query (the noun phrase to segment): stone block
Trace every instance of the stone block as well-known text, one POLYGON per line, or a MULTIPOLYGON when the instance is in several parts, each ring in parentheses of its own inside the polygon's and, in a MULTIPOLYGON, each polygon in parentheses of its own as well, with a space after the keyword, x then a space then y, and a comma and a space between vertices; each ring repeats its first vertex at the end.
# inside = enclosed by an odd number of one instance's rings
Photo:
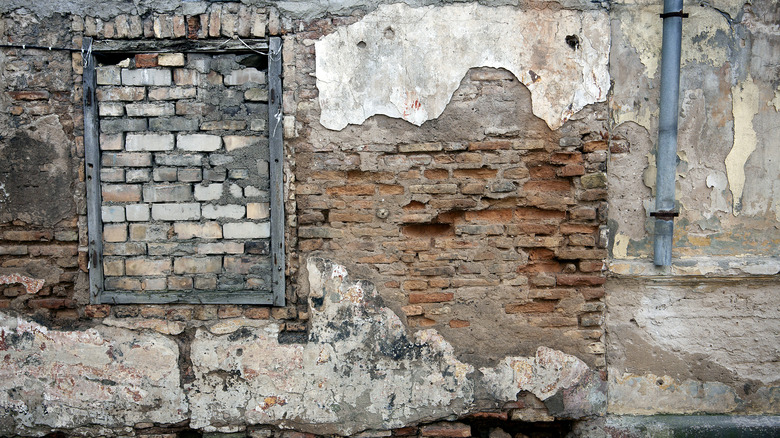
POLYGON ((229 153, 237 149, 243 148, 249 146, 258 142, 261 140, 261 137, 255 136, 243 136, 229 135, 223 137, 225 148, 229 153))
POLYGON ((176 143, 179 150, 190 151, 195 151, 212 152, 221 148, 222 141, 221 137, 215 135, 201 134, 178 134, 176 143))
POLYGON ((224 190, 224 185, 221 183, 214 183, 207 185, 199 184, 194 186, 194 195, 196 200, 201 201, 208 201, 217 200, 221 198, 224 190))
POLYGON ((173 103, 133 103, 125 105, 125 109, 129 117, 153 117, 170 116, 175 114, 175 108, 173 103))
POLYGON ((127 224, 107 224, 103 226, 103 240, 106 242, 125 242, 127 239, 127 224))
POLYGON ((184 240, 196 238, 211 239, 217 239, 222 238, 222 228, 220 224, 216 222, 195 223, 189 222, 178 222, 174 224, 174 232, 177 238, 184 240))
POLYGON ((228 86, 244 85, 248 83, 259 84, 261 85, 266 83, 265 73, 254 68, 249 67, 242 70, 234 70, 230 72, 230 74, 224 77, 224 84, 228 86))
POLYGON ((104 202, 139 202, 141 199, 141 185, 113 184, 102 184, 102 198, 104 202))
POLYGON ((125 212, 123 206, 101 206, 101 218, 104 223, 111 222, 125 222, 125 212))
POLYGON ((130 152, 145 151, 166 151, 173 150, 174 146, 174 138, 173 134, 127 134, 125 141, 125 150, 130 152))
POLYGON ((234 219, 240 219, 244 217, 245 209, 244 205, 218 205, 208 204, 202 206, 202 217, 209 219, 225 218, 234 219))
POLYGON ((133 222, 148 221, 150 218, 150 210, 149 205, 145 204, 132 204, 125 206, 125 212, 127 221, 133 222))
POLYGON ((112 167, 147 167, 152 165, 151 154, 147 153, 103 153, 101 156, 101 165, 103 168, 112 167))
POLYGON ((204 256, 202 257, 180 257, 175 259, 173 269, 175 274, 214 274, 222 272, 222 256, 204 256))
POLYGON ((123 132, 145 131, 147 128, 147 120, 144 118, 125 118, 121 119, 112 119, 102 120, 100 124, 100 130, 102 133, 113 134, 123 132))
POLYGON ((149 119, 149 130, 154 131, 169 131, 173 132, 180 131, 194 131, 198 129, 198 120, 193 118, 177 117, 161 117, 149 119))
POLYGON ((270 213, 268 203, 247 203, 246 210, 247 218, 255 220, 268 218, 270 213))
POLYGON ((132 258, 125 260, 125 275, 132 276, 151 276, 165 274, 169 274, 171 271, 171 260, 166 258, 164 259, 154 259, 143 257, 145 258, 132 258))
POLYGON ((154 220, 175 221, 197 220, 201 218, 200 203, 179 203, 175 204, 152 204, 152 217, 154 220))
POLYGON ((245 239, 266 238, 270 237, 270 223, 238 222, 240 223, 228 223, 223 225, 223 234, 225 239, 245 239))
POLYGON ((145 185, 143 189, 143 194, 144 202, 149 202, 153 203, 158 202, 180 202, 192 200, 192 187, 188 184, 169 184, 161 185, 157 185, 145 185))
POLYGON ((121 74, 122 80, 122 84, 126 86, 170 86, 172 82, 171 73, 169 69, 158 69, 142 68, 140 69, 122 69, 121 74))

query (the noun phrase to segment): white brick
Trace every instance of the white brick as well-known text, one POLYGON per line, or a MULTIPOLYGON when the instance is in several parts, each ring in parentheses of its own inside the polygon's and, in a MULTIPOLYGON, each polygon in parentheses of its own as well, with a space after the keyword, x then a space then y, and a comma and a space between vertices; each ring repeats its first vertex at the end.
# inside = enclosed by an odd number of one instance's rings
POLYGON ((163 66, 183 66, 185 63, 184 55, 181 53, 163 53, 158 55, 158 65, 163 66))
POLYGON ((215 135, 201 134, 179 134, 177 137, 177 145, 178 149, 188 151, 202 151, 211 152, 220 149, 222 141, 221 142, 221 137, 215 135))
POLYGON ((259 141, 261 137, 253 136, 236 136, 230 135, 223 138, 225 145, 226 150, 230 152, 234 150, 246 147, 259 141))
POLYGON ((150 218, 150 210, 148 204, 134 204, 130 205, 126 205, 125 208, 127 221, 148 221, 150 218))
POLYGON ((225 239, 243 239, 266 238, 270 237, 270 224, 267 222, 263 223, 245 222, 241 222, 237 223, 228 223, 223 225, 223 235, 225 239))
POLYGON ((152 204, 152 218, 155 220, 177 221, 192 220, 197 220, 201 218, 200 203, 173 203, 171 204, 152 204))
POLYGON ((211 204, 202 206, 202 214, 204 218, 212 219, 223 218, 240 219, 244 217, 245 207, 241 205, 214 205, 211 204))
POLYGON ((124 116, 124 104, 117 102, 99 102, 99 116, 112 116, 119 117, 124 116))
POLYGON ((174 138, 173 134, 127 134, 127 137, 125 141, 125 150, 130 151, 166 151, 173 150, 174 146, 174 138))
POLYGON ((101 206, 101 213, 103 223, 110 222, 125 222, 125 209, 121 206, 101 206))
POLYGON ((228 75, 224 77, 224 84, 229 86, 242 85, 248 83, 265 84, 265 73, 254 68, 246 68, 242 70, 234 70, 228 75))
POLYGON ((240 242, 217 242, 215 243, 206 243, 198 245, 198 254, 244 254, 244 244, 240 242))
POLYGON ((243 190, 240 185, 235 184, 231 184, 229 189, 230 193, 231 196, 235 198, 242 198, 243 196, 243 190))
POLYGON ((215 222, 200 223, 184 222, 174 223, 174 231, 178 238, 183 240, 195 238, 217 239, 222 238, 222 229, 219 223, 215 222))
POLYGON ((150 117, 169 116, 175 114, 175 108, 173 103, 134 103, 125 105, 128 117, 150 117))
POLYGON ((223 191, 223 184, 219 183, 220 184, 215 184, 205 185, 199 184, 194 186, 194 195, 196 200, 201 201, 208 201, 220 199, 222 195, 223 191))
POLYGON ((257 188, 253 186, 246 186, 244 189, 244 196, 247 197, 262 197, 267 196, 267 191, 260 190, 257 188))
POLYGON ((169 69, 122 69, 121 73, 122 79, 122 83, 125 85, 148 86, 170 86, 172 82, 171 73, 169 69))
POLYGON ((248 203, 246 207, 247 215, 247 219, 264 219, 269 217, 269 203, 248 203))

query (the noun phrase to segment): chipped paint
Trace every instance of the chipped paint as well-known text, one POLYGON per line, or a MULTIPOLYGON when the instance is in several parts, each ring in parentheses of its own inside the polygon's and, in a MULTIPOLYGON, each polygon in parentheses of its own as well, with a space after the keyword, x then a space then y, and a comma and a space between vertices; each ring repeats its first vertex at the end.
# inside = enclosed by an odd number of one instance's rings
POLYGON ((607 67, 609 50, 609 21, 605 11, 539 10, 522 10, 511 7, 490 7, 477 4, 466 4, 412 8, 404 4, 382 5, 357 23, 339 29, 316 42, 316 71, 321 111, 320 123, 328 129, 341 130, 349 124, 360 124, 376 113, 404 119, 418 126, 440 115, 470 67, 504 68, 512 72, 531 92, 533 113, 547 122, 551 128, 557 129, 570 117, 588 104, 605 100, 610 85, 607 67), (566 43, 569 36, 577 37, 578 45, 566 43))
POLYGON ((753 119, 759 111, 759 92, 758 87, 749 75, 743 82, 732 88, 734 127, 734 138, 733 147, 725 159, 726 171, 733 200, 733 215, 738 216, 742 209, 742 198, 745 182, 745 166, 750 155, 757 149, 757 136, 753 126, 753 119))
POLYGON ((624 259, 628 258, 628 246, 630 242, 630 237, 624 234, 618 232, 614 236, 614 241, 612 249, 612 254, 613 258, 620 259, 624 259))
POLYGON ((0 275, 0 284, 13 284, 18 283, 24 285, 27 294, 35 294, 40 291, 46 281, 43 279, 36 279, 19 274, 11 274, 9 275, 0 275))

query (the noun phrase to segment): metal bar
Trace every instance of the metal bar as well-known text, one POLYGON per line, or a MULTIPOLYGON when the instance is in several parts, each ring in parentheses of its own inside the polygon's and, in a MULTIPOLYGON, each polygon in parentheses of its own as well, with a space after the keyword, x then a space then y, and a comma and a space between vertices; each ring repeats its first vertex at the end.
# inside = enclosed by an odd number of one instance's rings
POLYGON ((91 50, 92 38, 86 37, 83 40, 83 97, 85 164, 87 199, 88 250, 89 264, 90 303, 97 304, 101 303, 101 294, 103 290, 103 267, 102 260, 103 252, 101 206, 100 160, 98 105, 96 99, 96 81, 95 60, 91 50))
POLYGON ((270 184, 271 255, 272 261, 272 284, 275 306, 285 306, 285 238, 284 215, 284 193, 283 178, 284 164, 282 106, 282 54, 280 37, 271 37, 268 59, 269 103, 268 114, 269 146, 270 158, 269 162, 270 184))
POLYGON ((267 291, 248 290, 250 291, 228 291, 224 292, 216 291, 203 292, 183 291, 172 292, 168 291, 164 292, 107 291, 102 292, 101 302, 107 304, 222 304, 226 303, 240 305, 271 305, 274 301, 273 292, 267 291))
POLYGON ((198 53, 243 52, 255 52, 259 51, 264 53, 268 52, 268 41, 264 39, 228 39, 224 40, 118 40, 101 40, 94 43, 93 51, 101 53, 135 53, 142 52, 165 53, 173 52, 198 53))
MULTIPOLYGON (((683 0, 665 0, 664 7, 659 120, 658 146, 656 157, 657 176, 656 181, 656 211, 673 211, 675 207, 675 183, 677 159, 677 141, 679 102, 679 89, 683 0)), ((656 266, 670 266, 673 241, 674 226, 673 217, 655 217, 654 262, 656 266)))

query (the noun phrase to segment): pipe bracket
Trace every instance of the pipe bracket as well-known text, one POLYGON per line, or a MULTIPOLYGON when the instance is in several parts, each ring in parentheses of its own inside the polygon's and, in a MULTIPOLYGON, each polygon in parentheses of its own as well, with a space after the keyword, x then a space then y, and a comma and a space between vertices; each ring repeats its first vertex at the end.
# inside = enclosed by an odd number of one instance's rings
POLYGON ((665 211, 661 210, 663 211, 650 212, 650 216, 658 219, 667 220, 673 220, 673 218, 678 217, 680 213, 672 210, 665 211))
POLYGON ((689 14, 682 11, 677 11, 679 12, 672 12, 659 14, 659 15, 662 19, 674 17, 688 18, 689 14))

